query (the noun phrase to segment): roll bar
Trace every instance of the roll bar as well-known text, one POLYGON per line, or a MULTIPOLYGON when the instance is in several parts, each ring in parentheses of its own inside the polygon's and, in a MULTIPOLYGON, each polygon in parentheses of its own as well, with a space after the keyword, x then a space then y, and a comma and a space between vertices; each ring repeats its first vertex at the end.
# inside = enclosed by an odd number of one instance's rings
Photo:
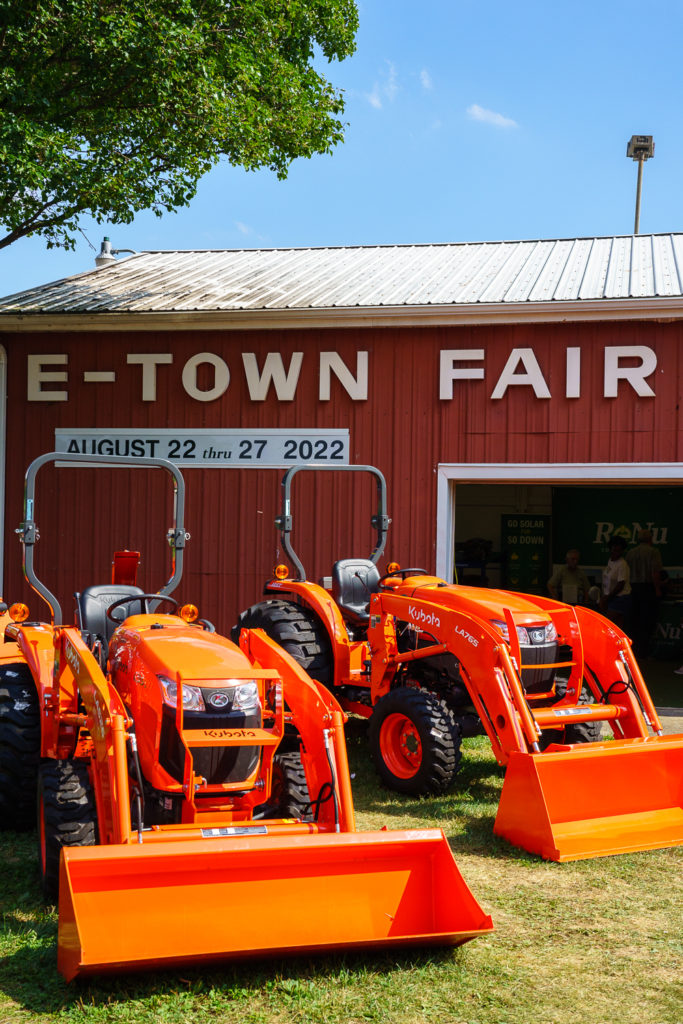
POLYGON ((371 527, 377 531, 377 543, 369 558, 372 562, 377 563, 385 547, 390 519, 387 514, 387 492, 385 478, 379 469, 368 465, 353 465, 325 466, 316 464, 291 467, 283 476, 281 487, 282 501, 281 512, 274 521, 281 533, 281 544, 296 569, 298 580, 306 581, 305 568, 291 545, 290 536, 292 531, 293 517, 291 513, 291 482, 294 475, 301 471, 366 472, 375 478, 377 489, 377 511, 371 518, 371 527))
POLYGON ((122 468, 151 467, 164 469, 171 476, 174 494, 174 524, 167 532, 167 538, 172 550, 172 575, 166 584, 158 590, 160 596, 168 595, 176 588, 182 576, 184 546, 189 537, 184 528, 184 481, 179 469, 165 458, 89 455, 77 453, 49 452, 33 460, 26 471, 24 501, 24 520, 15 532, 19 534, 23 549, 23 567, 24 575, 31 588, 43 598, 50 608, 54 625, 62 625, 62 611, 58 600, 38 578, 34 570, 33 559, 33 549, 40 536, 34 517, 35 495, 35 480, 38 472, 45 464, 52 463, 80 464, 96 468, 122 468))

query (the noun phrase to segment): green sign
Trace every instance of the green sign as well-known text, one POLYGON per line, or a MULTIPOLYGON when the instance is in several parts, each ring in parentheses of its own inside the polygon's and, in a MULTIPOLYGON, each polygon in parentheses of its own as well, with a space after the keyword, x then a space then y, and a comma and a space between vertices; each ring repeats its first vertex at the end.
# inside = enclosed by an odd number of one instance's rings
POLYGON ((612 537, 623 537, 627 543, 627 550, 637 544, 639 530, 648 528, 652 531, 654 544, 659 548, 664 566, 670 567, 683 566, 683 531, 681 527, 683 508, 683 492, 680 488, 628 487, 563 487, 553 489, 552 505, 553 519, 553 562, 563 564, 568 548, 578 548, 581 566, 604 566, 609 556, 609 545, 612 537))
POLYGON ((507 589, 528 593, 545 594, 549 570, 549 542, 550 516, 540 515, 503 515, 501 526, 501 544, 503 559, 503 585, 507 589))

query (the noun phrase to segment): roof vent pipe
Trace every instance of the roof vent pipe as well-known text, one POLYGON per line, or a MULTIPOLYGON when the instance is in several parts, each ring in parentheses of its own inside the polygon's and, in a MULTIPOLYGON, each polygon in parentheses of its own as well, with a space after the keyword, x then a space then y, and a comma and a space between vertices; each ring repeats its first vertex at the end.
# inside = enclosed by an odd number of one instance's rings
POLYGON ((100 251, 95 259, 96 267, 101 267, 109 265, 117 261, 116 260, 111 248, 111 243, 109 237, 105 236, 102 242, 100 251))

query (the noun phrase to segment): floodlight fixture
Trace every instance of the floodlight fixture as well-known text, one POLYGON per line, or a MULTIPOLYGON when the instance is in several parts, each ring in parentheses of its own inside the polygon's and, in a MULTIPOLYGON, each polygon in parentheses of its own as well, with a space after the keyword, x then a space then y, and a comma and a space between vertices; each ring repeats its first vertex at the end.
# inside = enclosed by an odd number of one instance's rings
POLYGON ((638 163, 638 169, 634 233, 639 234, 640 207, 642 184, 642 171, 644 162, 653 157, 655 148, 653 136, 645 135, 633 135, 627 144, 627 157, 629 157, 638 163))
POLYGON ((627 145, 627 156, 635 160, 646 160, 654 156, 655 144, 654 146, 653 136, 639 135, 633 135, 627 145))

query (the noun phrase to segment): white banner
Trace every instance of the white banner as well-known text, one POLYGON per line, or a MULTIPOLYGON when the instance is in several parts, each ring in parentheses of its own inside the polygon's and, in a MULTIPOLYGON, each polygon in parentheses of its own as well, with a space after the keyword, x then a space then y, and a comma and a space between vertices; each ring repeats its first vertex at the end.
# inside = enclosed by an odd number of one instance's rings
POLYGON ((349 464, 349 429, 264 429, 248 430, 178 429, 140 430, 133 428, 98 429, 55 429, 55 451, 80 454, 164 458, 182 467, 257 468, 286 468, 293 465, 312 464, 330 465, 349 464))

